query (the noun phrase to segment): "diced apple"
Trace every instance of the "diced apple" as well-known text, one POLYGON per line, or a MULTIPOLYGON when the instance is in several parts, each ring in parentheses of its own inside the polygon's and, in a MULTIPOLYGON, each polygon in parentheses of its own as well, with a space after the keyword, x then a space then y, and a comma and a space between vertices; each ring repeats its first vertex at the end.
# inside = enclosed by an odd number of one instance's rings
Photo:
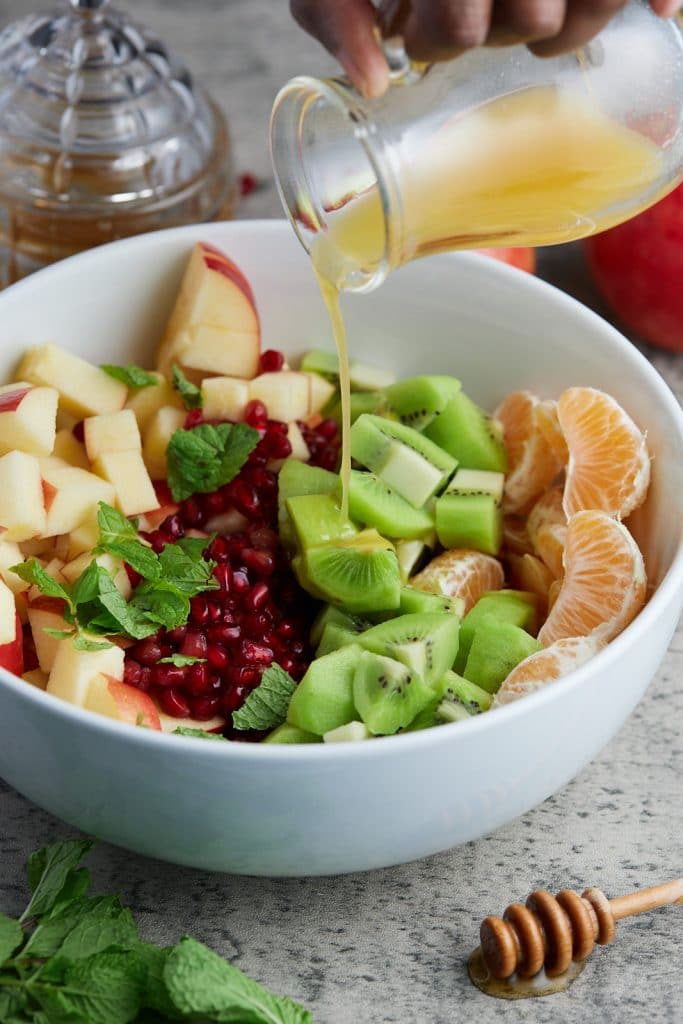
POLYGON ((108 572, 112 578, 115 585, 126 601, 131 597, 132 589, 129 576, 121 559, 106 553, 94 556, 91 551, 86 551, 62 567, 62 574, 67 583, 73 584, 94 560, 108 572))
POLYGON ((227 720, 223 717, 216 716, 210 720, 204 721, 187 718, 180 720, 176 718, 159 711, 159 717, 162 731, 166 733, 173 733, 178 727, 202 730, 206 732, 215 732, 224 728, 227 720))
POLYGON ((63 430, 72 431, 75 426, 79 423, 82 418, 81 416, 75 416, 71 413, 66 411, 63 407, 58 407, 56 422, 56 427, 58 432, 63 430))
POLYGON ((292 448, 291 457, 304 462, 310 461, 310 452, 296 420, 288 423, 288 429, 287 436, 292 448))
POLYGON ((23 541, 43 533, 45 529, 46 519, 40 465, 38 460, 35 456, 19 451, 14 451, 0 457, 0 530, 3 540, 16 541, 23 541))
POLYGON ((57 599, 47 597, 41 595, 28 605, 27 614, 40 667, 43 672, 49 673, 53 665, 60 639, 45 633, 45 629, 62 630, 72 629, 63 617, 63 602, 57 599))
POLYGON ((236 265, 224 254, 205 243, 197 243, 193 249, 182 282, 176 303, 168 323, 157 357, 157 368, 168 375, 173 362, 211 373, 240 377, 249 379, 257 373, 260 350, 260 327, 253 294, 247 280, 236 265))
POLYGON ((335 387, 327 380, 318 374, 312 373, 307 375, 310 379, 310 396, 309 415, 320 412, 335 393, 335 387))
POLYGON ((15 639, 16 633, 16 624, 17 612, 14 592, 3 582, 0 580, 0 647, 9 644, 15 639))
POLYGON ((116 411, 124 406, 128 392, 126 386, 89 362, 52 344, 47 344, 29 350, 20 364, 19 375, 34 384, 55 388, 59 393, 61 407, 75 416, 80 417, 116 411))
POLYGON ((96 473, 111 483, 115 491, 117 506, 124 515, 131 516, 146 512, 159 507, 159 502, 140 451, 122 451, 118 452, 103 452, 93 463, 93 468, 96 473))
POLYGON ((104 453, 137 450, 141 450, 141 438, 136 418, 134 412, 129 409, 123 409, 117 412, 85 418, 84 423, 84 432, 85 446, 88 459, 92 462, 104 453))
POLYGON ((43 487, 46 516, 46 524, 42 534, 46 537, 69 533, 86 520, 95 517, 99 501, 113 505, 115 498, 115 489, 110 483, 94 473, 75 467, 68 466, 45 469, 43 473, 43 487))
POLYGON ((42 560, 43 564, 51 559, 55 554, 55 549, 56 537, 40 537, 20 542, 19 546, 24 558, 37 558, 42 560))
POLYGON ((183 428, 186 417, 186 413, 174 407, 165 406, 158 410, 151 419, 144 434, 143 449, 143 458, 151 479, 156 480, 165 479, 167 474, 166 452, 170 439, 176 431, 183 428))
POLYGON ((171 406, 184 411, 184 404, 179 394, 166 377, 159 373, 154 373, 157 383, 133 392, 126 403, 126 407, 134 412, 140 432, 144 434, 150 421, 156 412, 164 406, 171 406))
POLYGON ((306 419, 309 413, 310 399, 311 375, 294 371, 268 372, 254 378, 249 384, 249 399, 262 401, 268 412, 269 418, 286 422, 306 419))
POLYGON ((138 521, 138 529, 145 532, 150 532, 158 528, 161 523, 168 517, 176 514, 181 506, 174 504, 166 504, 141 516, 138 521))
POLYGON ((84 445, 75 438, 71 430, 64 429, 57 431, 53 452, 53 456, 58 458, 69 465, 89 471, 90 465, 84 445))
POLYGON ((38 689, 45 691, 48 679, 48 674, 40 669, 34 669, 23 673, 21 678, 28 683, 38 689))
POLYGON ((246 406, 250 399, 248 382, 242 379, 234 377, 220 376, 205 379, 202 384, 203 413, 206 420, 220 420, 243 421, 246 406))
POLYGON ((65 578, 63 575, 62 570, 64 566, 64 562, 55 556, 44 565, 44 571, 53 579, 61 584, 64 582, 65 578))
MULTIPOLYGON (((93 651, 78 650, 74 645, 72 638, 65 638, 58 641, 57 649, 47 685, 47 691, 64 700, 79 706, 84 706, 88 693, 90 682, 99 672, 119 680, 123 680, 124 662, 124 651, 115 645, 93 651)), ((101 637, 89 637, 95 642, 104 642, 101 637)))
POLYGON ((66 561, 71 561, 84 552, 89 552, 98 544, 100 533, 95 510, 94 514, 86 519, 71 531, 68 536, 69 543, 66 561))
POLYGON ((17 565, 25 560, 23 553, 16 542, 0 540, 0 578, 10 589, 16 595, 29 589, 30 584, 22 579, 15 573, 10 571, 13 566, 17 565))
POLYGON ((110 718, 132 725, 141 726, 156 731, 162 731, 157 708, 149 695, 110 676, 100 673, 90 680, 84 708, 110 718))
POLYGON ((20 677, 24 668, 23 645, 23 638, 22 625, 18 611, 14 618, 14 629, 11 640, 7 643, 0 645, 0 667, 20 677))
POLYGON ((37 387, 23 383, 0 386, 0 454, 16 449, 37 455, 47 455, 52 452, 55 440, 58 393, 53 387, 37 387))

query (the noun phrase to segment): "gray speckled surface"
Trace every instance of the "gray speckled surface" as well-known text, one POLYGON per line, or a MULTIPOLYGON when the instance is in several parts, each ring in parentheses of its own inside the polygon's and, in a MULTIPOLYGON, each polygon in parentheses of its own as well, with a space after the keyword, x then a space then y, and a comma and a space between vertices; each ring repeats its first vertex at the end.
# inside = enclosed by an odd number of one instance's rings
MULTIPOLYGON (((189 930, 265 984, 304 1001, 320 1024, 387 1022, 438 1024, 464 1019, 581 1023, 594 1018, 612 1022, 671 1024, 683 1020, 681 936, 683 908, 668 908, 622 924, 614 947, 596 952, 583 975, 566 995, 505 1005, 478 993, 466 980, 465 963, 482 917, 537 887, 600 885, 610 895, 681 875, 683 823, 683 684, 683 633, 679 632, 649 692, 619 735, 575 781, 539 808, 483 840, 421 862, 364 875, 308 880, 265 880, 207 875, 134 856, 102 844, 90 858, 97 886, 122 893, 137 913, 147 938, 164 943, 189 930)), ((278 85, 301 70, 319 73, 332 65, 292 24, 282 0, 137 0, 127 6, 183 54, 225 107, 232 122, 239 167, 268 179, 267 113, 278 85)), ((0 908, 9 913, 24 906, 24 858, 35 846, 71 835, 70 830, 0 783, 0 908)), ((541 272, 589 302, 594 301, 576 248, 544 253, 541 272)), ((268 184, 243 203, 243 216, 278 215, 274 190, 268 184)), ((678 395, 683 397, 683 358, 648 352, 678 395)), ((27 9, 24 0, 0 0, 0 24, 27 9)))

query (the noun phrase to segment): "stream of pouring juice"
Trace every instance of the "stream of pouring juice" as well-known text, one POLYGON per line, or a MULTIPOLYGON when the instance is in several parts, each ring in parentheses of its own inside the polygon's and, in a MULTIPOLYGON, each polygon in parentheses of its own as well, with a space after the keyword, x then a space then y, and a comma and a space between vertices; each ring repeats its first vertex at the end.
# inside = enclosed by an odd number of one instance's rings
MULTIPOLYGON (((436 125, 432 136, 410 149, 410 159, 404 159, 401 182, 402 240, 399 262, 436 252, 480 247, 544 245, 571 241, 611 226, 654 202, 648 191, 660 173, 660 150, 648 138, 609 119, 589 101, 551 87, 536 87, 518 91, 436 125)), ((339 307, 339 291, 350 268, 376 268, 382 261, 385 245, 385 213, 377 185, 339 200, 330 196, 326 230, 316 238, 310 253, 331 319, 339 357, 343 420, 342 487, 346 499, 350 461, 348 449, 349 421, 348 368, 344 329, 339 307)))

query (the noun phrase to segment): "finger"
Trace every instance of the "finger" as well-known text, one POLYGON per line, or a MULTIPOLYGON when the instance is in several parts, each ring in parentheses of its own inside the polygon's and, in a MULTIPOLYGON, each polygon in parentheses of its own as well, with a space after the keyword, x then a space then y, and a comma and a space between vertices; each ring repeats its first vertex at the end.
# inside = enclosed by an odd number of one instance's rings
POLYGON ((388 65, 375 35, 376 11, 370 0, 291 0, 290 7, 294 17, 304 30, 316 38, 339 60, 355 86, 366 96, 379 96, 387 89, 389 80, 388 65))
POLYGON ((656 13, 664 18, 670 18, 675 16, 678 11, 680 11, 683 6, 683 0, 652 0, 651 5, 656 13))
POLYGON ((563 29, 566 12, 566 0, 497 0, 493 12, 491 30, 487 41, 488 45, 504 45, 517 42, 528 42, 553 38, 563 29))
POLYGON ((490 29, 493 0, 414 0, 411 13, 406 23, 404 37, 407 53, 418 61, 445 60, 485 43, 490 29))
POLYGON ((564 24, 560 32, 550 39, 530 44, 531 51, 538 56, 552 56, 579 48, 600 32, 616 13, 625 6, 627 0, 569 0, 564 24))

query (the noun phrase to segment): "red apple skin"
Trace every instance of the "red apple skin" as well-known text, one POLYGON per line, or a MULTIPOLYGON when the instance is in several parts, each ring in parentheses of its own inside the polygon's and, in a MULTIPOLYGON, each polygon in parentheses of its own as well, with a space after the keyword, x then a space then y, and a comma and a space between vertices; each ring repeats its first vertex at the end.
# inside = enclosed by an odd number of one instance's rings
POLYGON ((24 398, 32 388, 21 388, 16 390, 5 392, 0 395, 0 413, 14 412, 21 404, 24 398))
POLYGON ((4 645, 0 645, 0 666, 10 672, 20 677, 24 670, 23 639, 23 632, 20 618, 18 613, 16 613, 15 626, 15 639, 4 645))
POLYGON ((48 512, 58 492, 56 488, 49 482, 43 479, 42 484, 43 495, 45 511, 48 512))
POLYGON ((530 273, 535 273, 536 265, 536 251, 534 248, 522 247, 503 247, 501 248, 491 248, 475 250, 481 254, 489 256, 530 273))
POLYGON ((626 328, 654 345, 677 351, 683 351, 683 184, 662 200, 635 218, 584 242, 586 258, 597 288, 615 315, 626 328))
POLYGON ((65 601, 59 598, 40 595, 30 602, 29 607, 32 609, 50 612, 59 615, 63 615, 65 608, 65 601))
POLYGON ((109 692, 117 706, 121 721, 134 725, 140 725, 155 731, 161 731, 161 724, 157 708, 149 695, 110 676, 106 676, 108 683, 109 692))
POLYGON ((204 252, 204 264, 210 269, 222 274, 234 283, 244 294, 254 309, 256 309, 255 299, 250 285, 246 278, 237 265, 219 250, 207 243, 198 243, 204 252))

